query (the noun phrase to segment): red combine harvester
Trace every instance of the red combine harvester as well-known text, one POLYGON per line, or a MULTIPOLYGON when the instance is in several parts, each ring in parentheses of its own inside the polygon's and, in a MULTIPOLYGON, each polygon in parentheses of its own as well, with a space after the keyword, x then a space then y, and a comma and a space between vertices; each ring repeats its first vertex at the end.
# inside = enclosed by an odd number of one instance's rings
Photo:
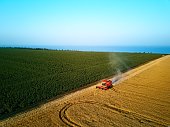
POLYGON ((110 80, 103 80, 102 82, 102 86, 97 86, 95 87, 103 90, 106 90, 112 87, 112 81, 110 80))

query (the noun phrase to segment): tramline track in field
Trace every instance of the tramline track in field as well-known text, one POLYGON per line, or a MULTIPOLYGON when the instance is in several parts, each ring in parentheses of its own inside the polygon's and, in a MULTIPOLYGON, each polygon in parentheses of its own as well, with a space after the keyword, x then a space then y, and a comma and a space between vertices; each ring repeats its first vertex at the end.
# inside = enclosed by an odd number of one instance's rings
MULTIPOLYGON (((108 110, 116 115, 122 115, 120 116, 125 117, 133 121, 137 121, 141 123, 142 124, 146 124, 152 126, 152 125, 157 126, 165 127, 168 126, 164 123, 161 123, 154 119, 152 119, 148 117, 138 113, 121 108, 119 108, 114 105, 112 105, 100 103, 93 101, 78 101, 80 102, 70 103, 66 104, 60 111, 59 113, 59 117, 63 123, 64 123, 68 126, 72 127, 77 126, 75 127, 79 127, 83 126, 81 125, 75 121, 70 118, 67 112, 70 108, 76 105, 78 106, 78 105, 80 106, 85 104, 98 106, 100 108, 98 109, 103 108, 107 110, 108 110)), ((116 123, 114 123, 114 126, 120 126, 116 123)), ((96 110, 96 112, 101 112, 97 110, 96 110)), ((84 113, 80 111, 82 115, 84 113)))

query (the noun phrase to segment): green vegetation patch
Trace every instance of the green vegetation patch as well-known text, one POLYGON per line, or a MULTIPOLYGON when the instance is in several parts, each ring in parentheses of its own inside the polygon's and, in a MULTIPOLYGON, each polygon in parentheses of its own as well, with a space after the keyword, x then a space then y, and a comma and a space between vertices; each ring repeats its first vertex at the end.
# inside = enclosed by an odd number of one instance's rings
POLYGON ((119 70, 123 72, 134 67, 154 59, 161 57, 161 55, 157 54, 130 53, 117 53, 95 52, 66 51, 42 50, 20 49, 16 49, 0 48, 0 114, 1 118, 10 114, 14 114, 19 111, 35 105, 72 90, 79 88, 88 84, 110 76, 116 74, 117 70, 119 70))

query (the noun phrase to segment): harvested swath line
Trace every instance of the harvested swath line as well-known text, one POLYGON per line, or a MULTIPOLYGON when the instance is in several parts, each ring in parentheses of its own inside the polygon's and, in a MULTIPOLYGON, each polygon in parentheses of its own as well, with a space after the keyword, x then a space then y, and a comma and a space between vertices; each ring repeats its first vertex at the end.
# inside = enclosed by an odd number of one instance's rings
POLYGON ((80 125, 74 121, 72 121, 69 117, 68 115, 67 117, 67 110, 69 110, 69 108, 75 105, 80 105, 85 103, 88 104, 96 105, 102 107, 106 108, 116 113, 118 113, 125 117, 128 117, 130 119, 135 120, 141 123, 148 122, 146 123, 150 124, 152 123, 163 127, 167 127, 168 125, 164 123, 161 123, 156 120, 143 115, 135 112, 131 111, 121 108, 119 108, 113 105, 105 104, 93 101, 78 101, 80 102, 70 103, 67 104, 60 110, 59 115, 60 119, 67 125, 72 127, 74 126, 81 127, 81 125, 80 125))

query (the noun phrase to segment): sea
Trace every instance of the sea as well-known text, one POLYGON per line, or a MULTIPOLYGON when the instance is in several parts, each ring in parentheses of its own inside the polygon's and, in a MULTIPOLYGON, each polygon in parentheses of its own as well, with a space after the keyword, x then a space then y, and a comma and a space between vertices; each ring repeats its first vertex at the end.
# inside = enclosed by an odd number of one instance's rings
MULTIPOLYGON (((13 47, 34 48, 42 48, 54 50, 66 50, 81 51, 104 52, 123 52, 140 53, 153 53, 166 54, 170 54, 170 46, 63 46, 59 45, 61 46, 51 45, 31 45, 27 46, 21 45, 19 46, 10 46, 13 47)), ((4 47, 6 47, 5 45, 4 47)))

